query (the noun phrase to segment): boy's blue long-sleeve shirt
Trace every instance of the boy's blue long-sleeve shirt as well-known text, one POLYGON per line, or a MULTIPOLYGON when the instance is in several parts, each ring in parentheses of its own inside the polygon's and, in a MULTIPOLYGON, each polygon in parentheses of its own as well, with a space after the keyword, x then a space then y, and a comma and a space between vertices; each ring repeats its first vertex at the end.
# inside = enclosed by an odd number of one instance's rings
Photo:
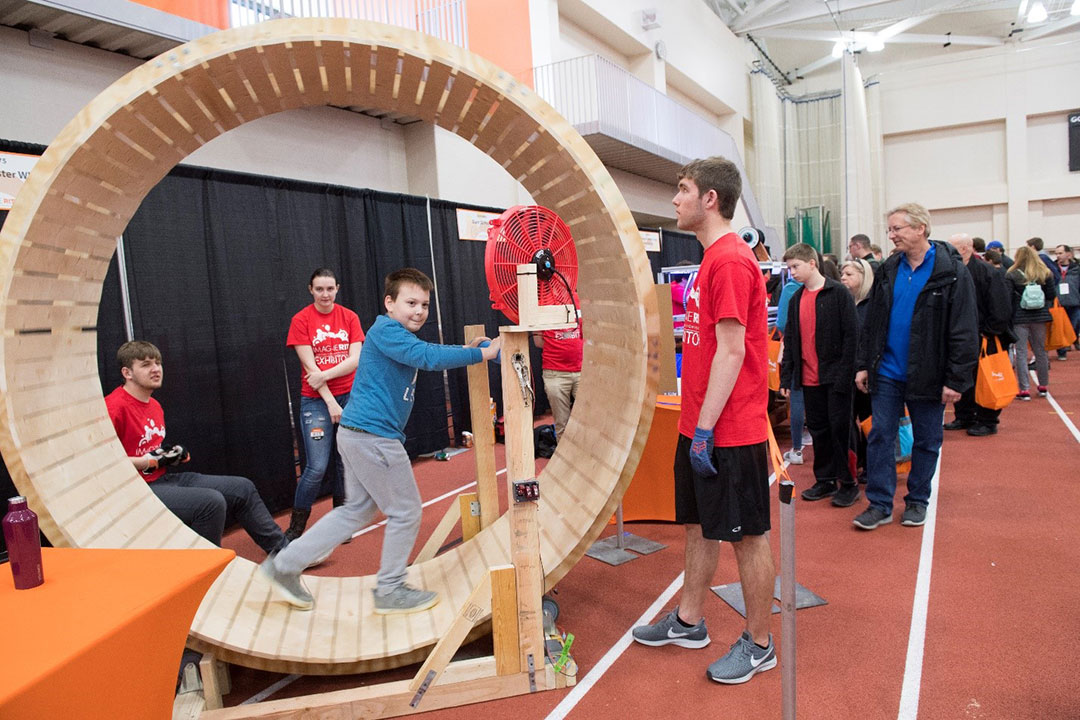
POLYGON ((360 429, 382 437, 405 440, 404 429, 414 404, 417 369, 438 371, 478 363, 484 358, 479 348, 440 345, 423 341, 398 322, 385 315, 380 315, 366 334, 351 392, 341 419, 342 425, 360 429))
POLYGON ((796 291, 804 285, 792 278, 787 281, 782 290, 778 303, 778 309, 776 319, 776 328, 783 334, 786 330, 789 301, 796 291))

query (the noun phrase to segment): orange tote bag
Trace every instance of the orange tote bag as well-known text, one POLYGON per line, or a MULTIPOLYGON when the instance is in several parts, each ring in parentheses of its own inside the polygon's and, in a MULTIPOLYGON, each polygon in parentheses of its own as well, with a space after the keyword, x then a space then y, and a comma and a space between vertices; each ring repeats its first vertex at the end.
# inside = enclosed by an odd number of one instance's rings
POLYGON ((1077 335, 1070 321, 1067 310, 1061 306, 1059 301, 1056 297, 1050 311, 1052 319, 1047 325, 1047 331, 1045 345, 1046 350, 1055 350, 1068 347, 1077 341, 1077 335))
POLYGON ((1009 405, 1019 392, 1018 382, 1008 353, 1002 350, 999 340, 995 337, 994 344, 996 352, 987 355, 988 346, 987 339, 983 337, 975 386, 975 400, 978 405, 993 410, 1000 410, 1009 405))
POLYGON ((773 391, 779 391, 780 387, 780 359, 781 343, 779 332, 774 328, 769 334, 768 343, 768 388, 773 391))

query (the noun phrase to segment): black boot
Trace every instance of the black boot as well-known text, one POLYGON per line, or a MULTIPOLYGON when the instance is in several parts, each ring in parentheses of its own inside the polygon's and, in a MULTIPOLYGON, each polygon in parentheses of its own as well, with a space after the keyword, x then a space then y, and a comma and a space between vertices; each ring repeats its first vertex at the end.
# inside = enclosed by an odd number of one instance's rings
POLYGON ((311 510, 301 510, 293 508, 289 527, 284 534, 288 541, 292 541, 300 537, 304 531, 310 515, 311 510))

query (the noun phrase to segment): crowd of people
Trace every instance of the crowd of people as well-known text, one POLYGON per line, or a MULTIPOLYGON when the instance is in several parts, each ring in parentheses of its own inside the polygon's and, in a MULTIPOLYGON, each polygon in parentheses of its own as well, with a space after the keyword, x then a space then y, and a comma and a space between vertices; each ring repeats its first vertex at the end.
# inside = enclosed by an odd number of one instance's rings
MULTIPOLYGON (((912 446, 902 525, 917 526, 924 524, 930 484, 945 429, 979 437, 997 434, 1002 409, 980 405, 975 398, 978 354, 1010 353, 1018 387, 1016 400, 1031 401, 1029 368, 1036 373, 1035 394, 1044 398, 1050 389, 1047 334, 1056 302, 1064 309, 1073 333, 1080 331, 1080 265, 1069 245, 1058 245, 1050 256, 1041 238, 1033 237, 1010 259, 999 241, 988 243, 964 233, 953 234, 947 243, 930 240, 930 217, 924 207, 909 203, 888 214, 888 233, 896 248, 887 259, 875 254, 866 234, 851 237, 848 258, 836 273, 836 261, 805 244, 795 244, 783 255, 790 277, 780 296, 776 325, 783 335, 780 393, 790 401, 792 448, 783 455, 791 464, 803 463, 804 421, 814 448, 814 486, 802 493, 803 500, 816 501, 831 497, 833 506, 848 507, 856 501, 862 484, 869 506, 852 521, 866 531, 891 521, 901 421, 911 424, 912 446), (955 419, 943 424, 943 412, 947 404, 954 403, 955 419)), ((1055 348, 1057 360, 1067 360, 1069 350, 1080 350, 1080 343, 1055 348)))

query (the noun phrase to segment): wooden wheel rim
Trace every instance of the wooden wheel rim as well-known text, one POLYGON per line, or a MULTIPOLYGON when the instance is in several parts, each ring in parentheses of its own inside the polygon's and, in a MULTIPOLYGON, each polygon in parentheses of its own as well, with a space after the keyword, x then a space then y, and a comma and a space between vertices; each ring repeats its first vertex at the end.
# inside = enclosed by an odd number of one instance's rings
MULTIPOLYGON (((658 373, 657 311, 649 264, 631 215, 608 172, 573 127, 527 87, 478 56, 428 36, 381 24, 335 19, 289 19, 212 34, 165 53, 119 79, 76 115, 51 144, 20 192, 0 234, 0 284, 3 318, 0 449, 17 486, 38 513, 43 531, 57 546, 179 548, 209 546, 156 501, 127 459, 105 411, 97 369, 96 321, 102 285, 115 243, 148 191, 186 156, 216 136, 253 119, 291 108, 322 105, 370 107, 420 117, 460 135, 497 161, 530 192, 537 203, 557 211, 577 238, 587 342, 580 395, 558 450, 541 475, 541 546, 548 587, 558 581, 580 558, 605 525, 637 466, 652 417, 658 373)), ((317 609, 303 614, 273 601, 250 561, 235 559, 206 596, 190 631, 194 644, 229 662, 281 672, 346 673, 369 671, 417 661, 439 638, 487 566, 508 562, 508 526, 505 517, 468 542, 410 570, 411 581, 442 592, 443 601, 431 611, 397 618, 371 615, 371 578, 308 578, 317 609)))

